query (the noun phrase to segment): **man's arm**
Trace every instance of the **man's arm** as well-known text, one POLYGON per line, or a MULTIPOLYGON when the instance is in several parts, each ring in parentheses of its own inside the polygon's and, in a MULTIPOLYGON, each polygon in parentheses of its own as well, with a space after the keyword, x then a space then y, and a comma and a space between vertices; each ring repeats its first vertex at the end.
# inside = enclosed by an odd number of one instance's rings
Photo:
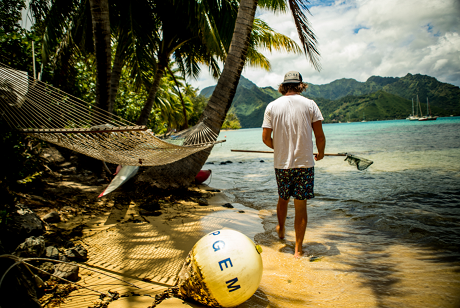
POLYGON ((269 147, 273 149, 274 149, 273 144, 272 133, 272 129, 268 128, 263 128, 262 138, 264 143, 265 144, 269 147))
POLYGON ((326 140, 322 127, 322 121, 317 121, 312 123, 312 127, 314 132, 316 143, 317 148, 319 153, 315 155, 315 160, 317 161, 323 159, 324 155, 326 140))

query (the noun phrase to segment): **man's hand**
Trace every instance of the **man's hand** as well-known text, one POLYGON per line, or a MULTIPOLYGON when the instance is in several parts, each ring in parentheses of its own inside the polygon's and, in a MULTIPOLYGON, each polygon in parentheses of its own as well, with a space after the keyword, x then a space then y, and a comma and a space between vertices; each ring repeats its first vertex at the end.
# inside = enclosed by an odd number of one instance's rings
POLYGON ((320 154, 319 153, 315 153, 314 156, 315 161, 318 161, 323 159, 324 157, 324 153, 320 154))
POLYGON ((273 140, 271 134, 272 136, 272 129, 268 128, 263 128, 262 137, 264 144, 273 149, 274 149, 273 144, 273 140))
POLYGON ((318 148, 318 152, 319 153, 315 154, 314 160, 318 161, 324 158, 324 155, 326 140, 322 127, 322 121, 317 121, 312 123, 312 127, 315 135, 317 150, 318 148))

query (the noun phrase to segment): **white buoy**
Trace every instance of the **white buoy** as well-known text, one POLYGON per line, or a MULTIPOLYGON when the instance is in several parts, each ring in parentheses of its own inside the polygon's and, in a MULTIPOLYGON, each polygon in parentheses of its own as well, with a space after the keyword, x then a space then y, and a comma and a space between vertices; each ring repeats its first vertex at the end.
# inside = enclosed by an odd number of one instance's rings
POLYGON ((261 281, 263 269, 260 246, 255 245, 253 241, 243 234, 234 230, 217 230, 206 235, 197 242, 190 252, 179 276, 179 286, 182 294, 208 306, 217 307, 234 307, 249 299, 256 291, 261 281))

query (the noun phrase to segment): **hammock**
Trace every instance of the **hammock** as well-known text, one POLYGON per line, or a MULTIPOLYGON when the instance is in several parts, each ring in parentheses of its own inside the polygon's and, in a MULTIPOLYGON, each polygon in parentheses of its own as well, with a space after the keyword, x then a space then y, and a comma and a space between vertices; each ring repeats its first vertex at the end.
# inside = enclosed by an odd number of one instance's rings
POLYGON ((90 105, 83 101, 45 83, 29 77, 26 72, 18 71, 0 63, 0 115, 8 124, 12 128, 40 139, 72 150, 108 163, 136 166, 157 166, 171 163, 195 153, 212 147, 217 141, 217 134, 202 122, 195 126, 170 137, 171 142, 158 138, 148 129, 144 126, 138 126, 95 106, 90 105))

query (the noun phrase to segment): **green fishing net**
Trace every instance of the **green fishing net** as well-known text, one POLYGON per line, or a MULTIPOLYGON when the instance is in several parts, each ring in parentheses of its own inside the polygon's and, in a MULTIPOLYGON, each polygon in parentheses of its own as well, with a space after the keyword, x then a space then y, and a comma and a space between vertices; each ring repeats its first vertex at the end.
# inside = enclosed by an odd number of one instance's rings
POLYGON ((353 155, 347 154, 345 161, 348 161, 349 164, 357 166, 357 169, 361 171, 364 170, 366 170, 369 166, 373 164, 373 161, 363 158, 353 155))

